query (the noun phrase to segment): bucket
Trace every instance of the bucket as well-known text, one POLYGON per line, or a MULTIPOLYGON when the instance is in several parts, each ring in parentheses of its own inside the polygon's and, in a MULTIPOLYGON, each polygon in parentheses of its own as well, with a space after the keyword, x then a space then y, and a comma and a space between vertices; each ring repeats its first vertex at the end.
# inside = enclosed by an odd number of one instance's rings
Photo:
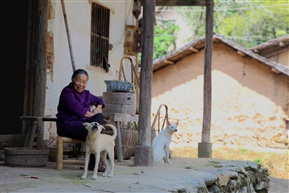
POLYGON ((0 135, 0 149, 3 150, 8 147, 20 147, 24 146, 26 135, 22 134, 3 134, 5 135, 0 135))
POLYGON ((21 166, 40 167, 44 167, 47 165, 49 149, 40 149, 24 147, 12 147, 10 148, 6 148, 4 149, 5 159, 5 165, 12 166, 21 166))

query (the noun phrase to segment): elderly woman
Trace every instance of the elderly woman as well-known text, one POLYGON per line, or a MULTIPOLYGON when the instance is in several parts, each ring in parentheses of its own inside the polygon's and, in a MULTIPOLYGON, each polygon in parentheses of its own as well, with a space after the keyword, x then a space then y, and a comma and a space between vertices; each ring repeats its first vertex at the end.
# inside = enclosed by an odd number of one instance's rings
MULTIPOLYGON (((86 129, 83 125, 84 122, 97 122, 100 124, 104 124, 103 116, 100 112, 105 106, 104 102, 98 97, 90 93, 90 91, 86 89, 89 77, 87 71, 81 69, 77 69, 73 74, 71 78, 71 82, 67 86, 63 88, 61 92, 57 109, 58 113, 56 114, 57 120, 57 133, 59 136, 63 136, 84 141, 86 140, 87 133, 88 133, 86 129), (90 110, 93 104, 96 108, 92 111, 90 110)), ((91 156, 90 169, 93 169, 94 164, 93 161, 96 156, 91 156)))

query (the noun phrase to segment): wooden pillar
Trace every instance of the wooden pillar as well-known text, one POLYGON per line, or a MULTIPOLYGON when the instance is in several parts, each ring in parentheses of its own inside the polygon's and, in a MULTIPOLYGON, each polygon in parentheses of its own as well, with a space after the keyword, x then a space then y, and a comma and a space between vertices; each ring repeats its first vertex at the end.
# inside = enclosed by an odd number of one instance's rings
MULTIPOLYGON (((46 51, 46 40, 48 24, 48 0, 38 0, 37 12, 36 19, 37 27, 36 31, 39 33, 36 33, 37 37, 36 52, 35 56, 33 63, 34 69, 33 67, 34 78, 35 76, 34 83, 34 89, 33 100, 34 98, 33 107, 33 115, 39 117, 43 117, 45 113, 45 105, 46 83, 46 68, 47 64, 46 51)), ((39 136, 36 140, 41 140, 41 145, 37 148, 43 148, 43 122, 41 121, 37 126, 37 131, 39 136)))
POLYGON ((212 57, 213 35, 213 15, 214 1, 212 0, 206 0, 206 27, 205 44, 204 77, 204 93, 203 114, 202 139, 201 143, 198 144, 198 157, 201 158, 211 158, 212 156, 212 145, 210 142, 210 138, 211 116, 211 92, 212 88, 211 77, 211 69, 212 57))
MULTIPOLYGON (((34 76, 35 76, 33 72, 34 64, 34 59, 36 58, 37 42, 37 31, 38 27, 36 17, 37 19, 37 13, 38 1, 33 0, 29 0, 28 21, 27 42, 26 67, 25 86, 24 101, 23 112, 23 116, 25 116, 32 115, 33 111, 33 105, 34 97, 33 99, 34 87, 34 76)), ((29 122, 23 120, 22 125, 22 134, 26 134, 28 132, 29 122)))
POLYGON ((139 124, 138 143, 135 148, 134 161, 134 165, 139 166, 152 166, 153 164, 152 160, 151 133, 151 119, 150 121, 151 113, 151 108, 152 72, 153 56, 154 36, 155 14, 155 0, 143 0, 143 12, 142 51, 141 65, 140 80, 140 88, 139 111, 139 124))
POLYGON ((116 121, 115 123, 117 131, 117 135, 116 142, 117 153, 118 161, 121 162, 123 161, 122 144, 121 138, 121 134, 120 127, 121 123, 120 121, 116 121))

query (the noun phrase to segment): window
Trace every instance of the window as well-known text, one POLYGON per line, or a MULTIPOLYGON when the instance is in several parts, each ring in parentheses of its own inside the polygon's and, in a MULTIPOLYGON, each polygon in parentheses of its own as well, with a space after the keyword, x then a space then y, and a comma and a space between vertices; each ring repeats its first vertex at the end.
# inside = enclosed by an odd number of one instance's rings
POLYGON ((100 67, 106 69, 107 72, 109 67, 108 61, 109 43, 109 34, 110 14, 110 10, 107 8, 95 3, 92 3, 91 22, 91 35, 90 56, 90 65, 100 67))

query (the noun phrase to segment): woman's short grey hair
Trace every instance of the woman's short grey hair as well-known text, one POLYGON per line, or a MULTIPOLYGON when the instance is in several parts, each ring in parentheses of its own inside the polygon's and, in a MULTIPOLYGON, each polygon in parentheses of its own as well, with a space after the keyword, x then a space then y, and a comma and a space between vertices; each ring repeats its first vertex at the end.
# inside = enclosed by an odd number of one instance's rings
POLYGON ((87 76, 88 79, 89 77, 87 71, 83 69, 79 69, 75 70, 71 78, 72 80, 78 76, 78 75, 83 74, 87 76))

